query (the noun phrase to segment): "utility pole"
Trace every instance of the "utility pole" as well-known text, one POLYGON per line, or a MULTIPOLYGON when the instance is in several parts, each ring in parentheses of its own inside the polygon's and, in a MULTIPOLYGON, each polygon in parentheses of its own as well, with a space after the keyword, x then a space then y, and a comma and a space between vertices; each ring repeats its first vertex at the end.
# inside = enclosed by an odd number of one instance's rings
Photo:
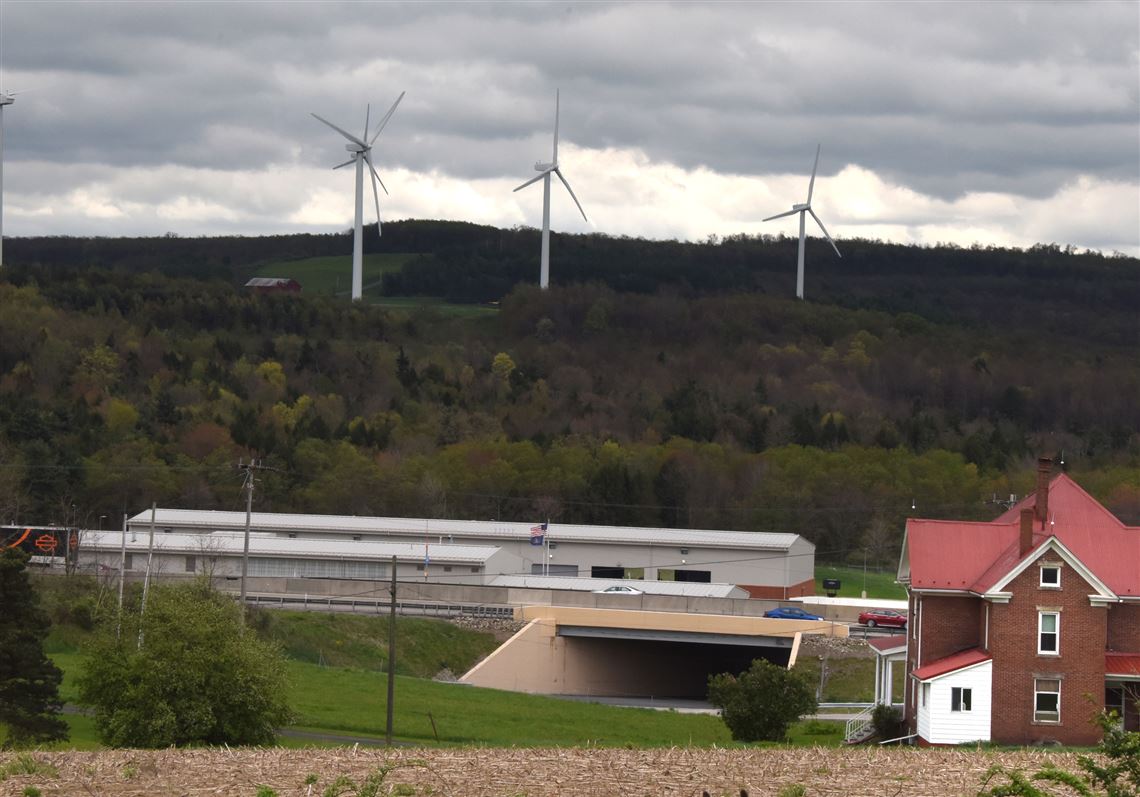
POLYGON ((123 518, 119 570, 117 627, 116 634, 116 639, 120 638, 121 632, 125 571, 126 543, 126 539, 128 520, 128 515, 124 513, 123 518))
POLYGON ((247 502, 240 584, 240 602, 243 618, 245 610, 247 589, 246 584, 247 575, 253 493, 255 480, 254 476, 255 470, 261 465, 258 461, 251 459, 250 463, 246 464, 240 459, 238 467, 244 474, 244 481, 243 488, 247 493, 247 502))
POLYGON ((394 676, 396 640, 396 581, 397 557, 393 555, 391 563, 390 608, 388 652, 387 710, 386 725, 386 745, 391 747, 393 739, 394 693, 394 676))
POLYGON ((144 633, 145 613, 149 588, 153 552, 154 538, 156 519, 156 503, 152 501, 152 510, 149 533, 148 554, 144 579, 143 591, 140 612, 140 622, 138 642, 137 648, 141 649, 144 641, 144 633))

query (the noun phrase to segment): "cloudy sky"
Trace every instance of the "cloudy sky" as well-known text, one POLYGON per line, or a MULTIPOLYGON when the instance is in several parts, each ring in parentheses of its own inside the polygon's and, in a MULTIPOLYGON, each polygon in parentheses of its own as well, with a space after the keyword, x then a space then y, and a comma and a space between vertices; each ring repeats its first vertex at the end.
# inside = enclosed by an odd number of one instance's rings
POLYGON ((384 218, 448 218, 505 226, 541 224, 541 185, 512 193, 550 153, 556 87, 562 91, 560 162, 590 218, 586 223, 556 184, 551 225, 557 230, 689 240, 738 233, 795 233, 797 220, 759 221, 804 199, 817 143, 823 146, 813 204, 835 238, 870 237, 903 242, 1018 245, 1048 242, 1140 256, 1140 4, 1135 2, 687 3, 75 2, 0 0, 2 87, 20 93, 4 111, 4 234, 11 235, 255 234, 346 229, 353 213, 353 170, 330 170, 346 158, 342 138, 309 116, 312 111, 359 135, 368 102, 375 121, 403 90, 408 93, 377 143, 373 158, 391 194, 381 198, 384 218))

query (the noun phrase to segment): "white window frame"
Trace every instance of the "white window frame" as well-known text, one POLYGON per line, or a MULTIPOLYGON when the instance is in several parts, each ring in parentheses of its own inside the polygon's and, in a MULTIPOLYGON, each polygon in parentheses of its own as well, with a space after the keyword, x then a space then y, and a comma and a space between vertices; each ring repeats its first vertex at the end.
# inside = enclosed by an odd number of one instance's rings
POLYGON ((1057 678, 1034 678, 1033 723, 1060 724, 1060 708, 1061 680, 1057 678), (1056 712, 1041 712, 1038 708, 1038 699, 1039 695, 1056 695, 1056 712), (1056 689, 1042 689, 1041 685, 1056 683, 1056 689), (1042 713, 1056 716, 1040 717, 1042 713))
POLYGON ((972 687, 951 687, 951 711, 968 713, 972 711, 972 687), (957 702, 957 708, 954 707, 957 702))
POLYGON ((1061 569, 1059 565, 1041 565, 1039 573, 1039 587, 1046 589, 1060 589, 1061 585, 1061 569), (1045 577, 1046 570, 1055 573, 1056 577, 1056 582, 1046 582, 1045 577))
POLYGON ((1058 611, 1045 611, 1043 610, 1038 612, 1039 616, 1037 639, 1037 655, 1056 656, 1060 656, 1060 621, 1061 613, 1058 611), (1054 617, 1054 629, 1051 631, 1044 631, 1044 619, 1048 616, 1054 617), (1051 634, 1053 637, 1053 650, 1044 649, 1043 643, 1046 634, 1051 634))

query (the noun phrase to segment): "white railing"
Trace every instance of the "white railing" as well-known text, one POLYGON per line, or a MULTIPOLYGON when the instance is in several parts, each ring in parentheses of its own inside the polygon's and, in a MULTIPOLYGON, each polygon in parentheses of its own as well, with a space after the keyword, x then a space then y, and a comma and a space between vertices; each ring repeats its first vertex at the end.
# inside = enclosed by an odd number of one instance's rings
POLYGON ((845 733, 845 741, 851 743, 857 741, 861 741, 867 736, 867 730, 872 724, 872 715, 875 707, 875 703, 866 708, 854 717, 846 722, 845 733))

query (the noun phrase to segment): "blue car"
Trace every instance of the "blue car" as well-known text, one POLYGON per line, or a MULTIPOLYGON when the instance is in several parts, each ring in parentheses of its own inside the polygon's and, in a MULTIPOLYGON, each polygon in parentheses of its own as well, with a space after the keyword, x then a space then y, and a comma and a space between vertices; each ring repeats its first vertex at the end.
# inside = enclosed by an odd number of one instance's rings
POLYGON ((823 620, 824 618, 806 611, 804 609, 796 607, 779 607, 765 612, 764 617, 769 618, 803 620, 823 620))

